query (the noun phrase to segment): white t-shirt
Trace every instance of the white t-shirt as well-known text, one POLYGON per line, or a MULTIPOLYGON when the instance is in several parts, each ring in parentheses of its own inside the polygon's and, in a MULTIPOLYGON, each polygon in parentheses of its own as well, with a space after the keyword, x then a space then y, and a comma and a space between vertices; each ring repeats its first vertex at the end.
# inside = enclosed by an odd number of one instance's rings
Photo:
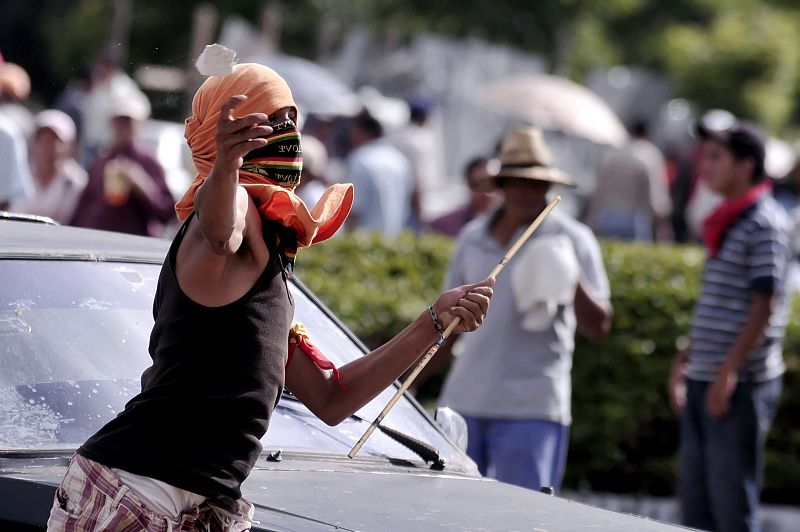
POLYGON ((354 200, 352 211, 357 216, 358 228, 380 232, 386 237, 396 236, 407 226, 411 213, 411 198, 414 185, 414 179, 411 164, 403 153, 383 140, 374 140, 354 150, 348 158, 346 178, 354 184, 354 200))
POLYGON ((87 173, 74 159, 66 161, 61 171, 48 186, 42 188, 34 183, 34 194, 30 197, 17 200, 11 204, 11 211, 15 212, 49 217, 61 224, 68 224, 71 220, 81 195, 88 181, 87 173))
POLYGON ((26 144, 20 132, 14 122, 0 112, 0 159, 3 163, 3 170, 0 174, 0 204, 11 203, 16 200, 30 196, 32 192, 32 182, 28 165, 26 144))

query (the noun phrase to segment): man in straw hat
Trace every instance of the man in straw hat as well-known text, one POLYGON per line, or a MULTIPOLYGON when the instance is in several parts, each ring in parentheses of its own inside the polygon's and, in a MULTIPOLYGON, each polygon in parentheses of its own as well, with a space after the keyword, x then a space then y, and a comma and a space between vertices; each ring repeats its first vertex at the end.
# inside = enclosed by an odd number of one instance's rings
MULTIPOLYGON (((427 310, 394 339, 373 352, 336 370, 311 348, 300 330, 289 336, 294 306, 288 284, 296 249, 330 238, 342 224, 353 201, 352 185, 333 185, 311 211, 294 192, 300 179, 302 155, 295 102, 285 81, 269 68, 254 64, 239 64, 230 75, 212 75, 197 91, 185 132, 199 175, 176 207, 182 225, 164 262, 155 298, 155 323, 149 348, 154 364, 142 376, 142 391, 127 404, 125 410, 79 448, 56 495, 48 527, 54 530, 193 530, 203 525, 209 529, 242 530, 250 528, 254 507, 242 499, 240 487, 258 458, 264 434, 284 384, 320 418, 333 425, 348 417, 393 382, 438 336, 436 324, 427 310), (289 357, 291 344, 309 354, 289 357)), ((477 329, 487 312, 493 278, 445 292, 433 306, 443 326, 460 316, 462 332, 477 329)))
MULTIPOLYGON (((510 483, 536 489, 545 486, 559 487, 565 465, 570 420, 571 364, 576 329, 595 341, 603 337, 610 327, 609 287, 598 243, 587 227, 555 211, 520 251, 509 275, 498 278, 492 311, 479 331, 461 340, 462 348, 443 387, 440 404, 452 407, 466 417, 468 426, 468 454, 476 461, 482 473, 510 483)), ((507 247, 546 206, 546 195, 553 184, 571 187, 572 181, 554 166, 540 130, 533 128, 511 130, 500 145, 500 171, 490 179, 505 196, 500 208, 469 223, 459 235, 445 284, 452 287, 478 278, 501 259, 507 247)))

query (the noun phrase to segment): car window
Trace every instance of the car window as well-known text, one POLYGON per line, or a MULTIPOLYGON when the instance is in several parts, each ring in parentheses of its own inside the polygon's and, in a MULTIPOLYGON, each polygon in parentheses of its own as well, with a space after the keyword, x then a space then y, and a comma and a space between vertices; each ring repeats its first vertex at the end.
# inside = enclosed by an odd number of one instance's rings
MULTIPOLYGON (((0 260, 0 445, 1 449, 74 449, 123 409, 126 402, 140 390, 139 376, 152 363, 148 353, 149 336, 153 324, 152 305, 160 269, 159 265, 69 261, 0 260)), ((366 423, 354 418, 329 428, 295 400, 283 399, 276 410, 263 443, 266 448, 345 454, 366 428, 366 423)), ((292 286, 295 307, 295 321, 304 323, 312 340, 338 367, 363 354, 361 350, 336 323, 296 286, 292 286)), ((409 400, 402 399, 383 423, 435 446, 451 464, 463 458, 409 400)), ((361 452, 417 460, 415 454, 378 431, 361 452)), ((371 422, 395 391, 393 386, 359 411, 356 415, 371 422)))

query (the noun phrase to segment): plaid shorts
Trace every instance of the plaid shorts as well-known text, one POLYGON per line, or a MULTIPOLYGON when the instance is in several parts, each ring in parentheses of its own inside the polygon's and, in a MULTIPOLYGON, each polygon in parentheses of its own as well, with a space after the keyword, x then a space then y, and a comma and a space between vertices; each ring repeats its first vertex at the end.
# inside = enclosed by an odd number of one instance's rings
POLYGON ((207 502, 175 518, 158 514, 146 508, 134 493, 107 467, 79 455, 75 455, 57 492, 47 525, 48 531, 63 531, 68 532, 99 531, 132 532, 145 530, 155 532, 184 531, 245 531, 251 528, 254 507, 242 498, 237 501, 237 513, 232 513, 207 502))

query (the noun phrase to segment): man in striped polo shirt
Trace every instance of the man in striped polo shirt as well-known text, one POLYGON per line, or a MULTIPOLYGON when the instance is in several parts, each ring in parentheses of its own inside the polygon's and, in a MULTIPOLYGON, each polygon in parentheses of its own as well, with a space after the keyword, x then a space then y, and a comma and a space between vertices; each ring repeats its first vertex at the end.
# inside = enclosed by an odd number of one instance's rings
POLYGON ((725 200, 705 221, 703 237, 708 250, 700 298, 696 304, 690 335, 690 346, 676 356, 670 383, 670 398, 674 409, 681 419, 679 491, 685 524, 697 528, 725 531, 760 531, 757 510, 762 473, 763 445, 778 404, 784 367, 781 349, 790 308, 784 282, 790 257, 788 245, 789 221, 769 193, 770 187, 764 171, 764 138, 760 130, 751 124, 741 123, 723 131, 698 130, 704 141, 701 174, 711 188, 724 196, 725 200))

